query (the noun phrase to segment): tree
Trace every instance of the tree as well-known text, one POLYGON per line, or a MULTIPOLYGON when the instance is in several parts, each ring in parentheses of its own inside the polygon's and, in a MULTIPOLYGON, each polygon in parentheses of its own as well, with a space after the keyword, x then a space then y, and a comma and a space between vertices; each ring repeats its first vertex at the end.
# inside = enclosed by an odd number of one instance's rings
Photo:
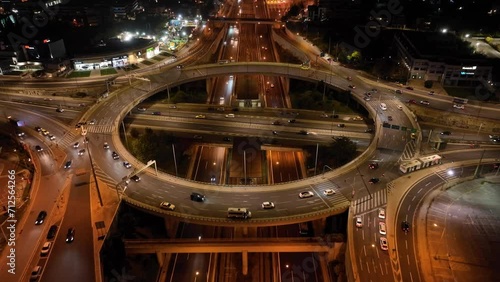
POLYGON ((348 54, 347 59, 351 62, 360 62, 361 60, 361 53, 358 51, 353 51, 349 56, 348 54))
POLYGON ((356 155, 357 149, 357 145, 347 137, 336 137, 327 149, 329 154, 333 157, 333 166, 339 167, 347 163, 353 159, 356 155))

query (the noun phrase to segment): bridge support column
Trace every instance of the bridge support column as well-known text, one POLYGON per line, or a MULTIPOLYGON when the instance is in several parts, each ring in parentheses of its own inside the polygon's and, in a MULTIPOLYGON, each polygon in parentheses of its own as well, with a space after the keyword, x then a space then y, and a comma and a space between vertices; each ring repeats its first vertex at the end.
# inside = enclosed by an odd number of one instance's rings
POLYGON ((167 238, 175 238, 179 224, 179 221, 175 219, 172 218, 174 217, 166 217, 164 218, 166 233, 167 231, 167 238))
POLYGON ((247 251, 243 251, 242 254, 242 274, 246 276, 248 273, 248 253, 247 251))
POLYGON ((158 253, 156 253, 159 266, 160 266, 159 269, 156 282, 157 281, 159 282, 162 281, 166 281, 167 277, 167 273, 170 262, 171 254, 156 252, 158 253))

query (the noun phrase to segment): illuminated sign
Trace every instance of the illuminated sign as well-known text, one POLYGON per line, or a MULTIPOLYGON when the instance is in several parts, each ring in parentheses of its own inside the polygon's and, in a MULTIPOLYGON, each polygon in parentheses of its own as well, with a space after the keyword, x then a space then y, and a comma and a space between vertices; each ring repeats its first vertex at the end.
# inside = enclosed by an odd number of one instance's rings
POLYGON ((462 67, 463 70, 476 70, 477 67, 476 66, 473 66, 469 67, 462 67))

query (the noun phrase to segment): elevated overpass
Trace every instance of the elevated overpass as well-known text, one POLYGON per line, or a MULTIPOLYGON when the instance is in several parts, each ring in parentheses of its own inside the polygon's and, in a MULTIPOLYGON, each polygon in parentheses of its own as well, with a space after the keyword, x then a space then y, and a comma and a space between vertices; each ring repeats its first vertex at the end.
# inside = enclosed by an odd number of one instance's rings
POLYGON ((209 20, 210 22, 219 23, 225 23, 236 24, 241 23, 258 24, 262 24, 273 25, 278 24, 276 25, 280 25, 283 23, 279 20, 272 19, 268 19, 244 18, 232 18, 214 17, 210 17, 209 20))
POLYGON ((182 253, 242 253, 242 271, 245 276, 248 272, 248 253, 306 252, 312 252, 328 254, 333 254, 339 250, 341 243, 334 243, 327 241, 320 237, 306 238, 290 237, 292 238, 254 238, 216 239, 161 239, 139 240, 125 240, 124 243, 127 254, 156 254, 161 265, 164 265, 165 254, 182 253))

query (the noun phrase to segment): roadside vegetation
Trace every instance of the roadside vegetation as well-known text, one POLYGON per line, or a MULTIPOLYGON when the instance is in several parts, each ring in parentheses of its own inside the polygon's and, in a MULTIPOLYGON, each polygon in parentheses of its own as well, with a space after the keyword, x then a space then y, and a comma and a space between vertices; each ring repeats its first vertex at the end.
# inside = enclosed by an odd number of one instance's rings
MULTIPOLYGON (((334 169, 342 166, 348 163, 358 156, 360 154, 357 150, 357 144, 347 137, 335 137, 328 146, 319 146, 318 151, 318 162, 316 171, 316 175, 322 173, 324 169, 329 172, 329 168, 334 169)), ((304 148, 307 161, 306 162, 306 166, 309 172, 310 172, 308 176, 313 176, 316 157, 316 146, 308 146, 304 148)))
POLYGON ((189 148, 189 143, 180 141, 167 131, 154 131, 150 128, 145 128, 143 131, 133 128, 130 129, 126 139, 122 136, 122 141, 126 146, 130 153, 143 163, 146 163, 150 160, 156 160, 158 170, 174 175, 176 174, 175 169, 174 158, 172 144, 174 145, 177 163, 178 176, 185 177, 187 169, 189 158, 188 152, 189 148))

